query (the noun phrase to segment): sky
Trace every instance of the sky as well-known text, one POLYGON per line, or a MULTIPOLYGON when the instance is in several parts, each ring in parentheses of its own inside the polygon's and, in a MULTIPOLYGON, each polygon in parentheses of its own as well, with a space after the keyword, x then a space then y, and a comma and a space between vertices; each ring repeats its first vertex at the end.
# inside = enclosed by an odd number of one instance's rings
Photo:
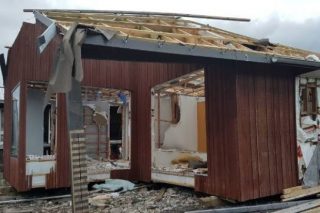
MULTIPOLYGON (((97 0, 0 0, 0 24, 1 28, 0 35, 0 53, 7 53, 5 46, 11 46, 15 39, 20 29, 23 22, 34 22, 33 13, 24 13, 22 9, 84 9, 117 10, 144 11, 185 13, 218 16, 224 16, 250 18, 251 22, 211 21, 202 20, 202 22, 237 33, 260 39, 263 38, 269 38, 272 43, 279 43, 316 52, 320 52, 320 0, 270 0, 266 1, 250 0, 243 0, 239 1, 233 0, 195 0, 191 1, 181 0, 163 0, 159 1, 143 0, 123 0, 119 1, 97 0)), ((0 87, 3 81, 0 77, 0 87)))

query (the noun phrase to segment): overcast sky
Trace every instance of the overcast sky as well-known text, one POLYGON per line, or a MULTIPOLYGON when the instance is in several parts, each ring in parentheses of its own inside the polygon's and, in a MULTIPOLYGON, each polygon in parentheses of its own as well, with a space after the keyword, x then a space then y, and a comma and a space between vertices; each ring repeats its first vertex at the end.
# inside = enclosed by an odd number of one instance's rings
POLYGON ((23 21, 28 22, 34 22, 33 13, 23 13, 23 9, 45 8, 54 9, 89 9, 112 10, 124 10, 147 11, 187 13, 220 16, 243 17, 252 19, 250 23, 245 23, 225 21, 208 21, 209 24, 238 33, 243 34, 257 38, 269 38, 272 43, 280 43, 296 47, 313 51, 320 52, 320 0, 270 0, 266 1, 248 0, 197 0, 193 1, 181 0, 163 0, 159 1, 143 0, 123 0, 119 1, 93 0, 0 0, 0 24, 1 28, 0 35, 0 53, 7 53, 5 46, 11 46, 18 33, 23 21))

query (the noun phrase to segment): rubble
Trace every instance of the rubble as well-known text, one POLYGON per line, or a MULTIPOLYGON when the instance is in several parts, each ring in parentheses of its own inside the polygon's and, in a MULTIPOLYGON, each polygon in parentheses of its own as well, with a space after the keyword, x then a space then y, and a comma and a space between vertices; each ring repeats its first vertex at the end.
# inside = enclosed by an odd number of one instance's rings
MULTIPOLYGON (((134 190, 117 193, 108 193, 93 191, 90 192, 89 201, 90 212, 112 212, 116 213, 123 212, 182 212, 207 208, 207 206, 193 190, 188 188, 174 187, 169 187, 166 185, 162 187, 158 187, 158 185, 143 185, 134 190)), ((28 202, 4 204, 0 204, 0 212, 31 212, 35 213, 50 212, 58 212, 65 213, 72 212, 71 207, 71 198, 62 198, 64 199, 52 200, 36 200, 28 202)))
MULTIPOLYGON (((89 176, 92 175, 106 174, 110 174, 110 171, 114 169, 126 169, 130 168, 130 162, 128 161, 122 160, 118 160, 115 162, 110 161, 106 160, 96 160, 92 158, 90 158, 87 154, 86 157, 87 169, 89 176)), ((101 179, 102 180, 105 178, 101 179)))

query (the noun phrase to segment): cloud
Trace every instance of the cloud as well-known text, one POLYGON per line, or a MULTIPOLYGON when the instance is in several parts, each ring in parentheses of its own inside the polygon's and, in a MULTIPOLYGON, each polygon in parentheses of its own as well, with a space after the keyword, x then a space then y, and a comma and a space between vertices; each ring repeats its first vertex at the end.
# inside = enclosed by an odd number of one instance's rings
POLYGON ((247 0, 236 2, 229 0, 214 2, 210 0, 199 0, 198 4, 185 3, 183 8, 179 2, 173 2, 170 0, 163 0, 163 4, 151 4, 144 0, 128 1, 124 0, 125 3, 118 1, 109 2, 97 0, 88 1, 84 0, 30 0, 26 1, 16 0, 1 0, 0 17, 0 24, 1 28, 0 41, 0 53, 5 53, 8 51, 3 47, 12 45, 19 31, 23 21, 34 22, 33 13, 23 13, 23 9, 29 8, 84 9, 101 9, 155 11, 164 11, 188 13, 189 10, 193 13, 204 14, 211 14, 214 7, 214 15, 238 16, 255 18, 252 22, 248 23, 217 21, 211 21, 210 24, 214 26, 238 33, 258 38, 270 38, 272 42, 284 44, 314 51, 320 52, 320 44, 317 38, 320 34, 320 16, 315 13, 318 0, 307 0, 302 3, 297 0, 286 0, 280 1, 272 0, 267 4, 260 8, 254 0, 247 0), (295 12, 300 8, 304 8, 299 13, 295 12))
POLYGON ((278 43, 311 51, 320 52, 320 41, 319 37, 320 33, 320 17, 307 19, 302 22, 297 22, 285 20, 281 20, 281 19, 277 14, 273 14, 272 16, 265 20, 254 20, 248 23, 236 22, 221 22, 215 21, 207 22, 211 25, 230 31, 241 34, 260 39, 263 38, 269 38, 272 43, 278 43))

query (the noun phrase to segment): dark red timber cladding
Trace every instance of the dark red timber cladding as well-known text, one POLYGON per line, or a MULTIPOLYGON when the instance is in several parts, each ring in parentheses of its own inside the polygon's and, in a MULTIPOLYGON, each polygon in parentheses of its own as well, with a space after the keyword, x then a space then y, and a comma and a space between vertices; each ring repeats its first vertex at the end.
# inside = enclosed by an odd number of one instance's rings
POLYGON ((35 39, 43 32, 43 28, 41 26, 27 23, 23 23, 22 27, 14 43, 9 52, 8 59, 8 75, 5 87, 6 87, 5 94, 5 107, 4 111, 5 120, 7 123, 4 128, 4 149, 6 150, 4 153, 4 175, 7 181, 18 190, 23 191, 28 190, 29 185, 28 183, 28 179, 25 175, 25 138, 26 134, 25 129, 25 123, 27 82, 31 80, 38 80, 42 81, 47 80, 51 69, 53 58, 59 39, 57 38, 53 40, 53 41, 41 55, 37 54, 35 39), (20 125, 19 130, 20 134, 19 141, 19 152, 18 157, 10 157, 11 129, 11 109, 12 91, 20 81, 21 95, 20 106, 20 125))
POLYGON ((206 105, 208 137, 208 176, 204 185, 199 181, 199 177, 196 178, 196 190, 205 191, 209 188, 209 193, 235 200, 243 201, 263 197, 280 194, 282 189, 297 185, 298 181, 297 172, 295 125, 294 76, 291 71, 285 68, 268 65, 261 66, 254 64, 233 62, 228 65, 217 65, 208 67, 205 72, 206 80, 206 105))
MULTIPOLYGON (((87 60, 83 60, 84 70, 84 76, 83 85, 89 86, 111 88, 125 89, 131 91, 132 95, 132 157, 131 170, 113 172, 112 176, 146 181, 150 181, 151 171, 151 119, 150 115, 151 99, 151 88, 157 84, 164 82, 195 70, 197 66, 186 64, 175 64, 153 63, 87 60)), ((31 81, 48 81, 52 66, 53 59, 61 39, 57 36, 40 56, 37 52, 35 44, 36 38, 43 32, 44 28, 39 24, 32 24, 24 23, 16 40, 9 53, 9 73, 6 84, 5 100, 5 119, 9 124, 5 126, 4 133, 4 147, 6 151, 4 154, 4 174, 7 181, 20 191, 24 191, 30 189, 30 178, 25 176, 25 140, 26 82, 31 81), (23 137, 20 137, 20 150, 18 159, 10 158, 11 128, 11 92, 18 82, 22 84, 21 97, 20 131, 23 137)), ((68 136, 65 122, 66 114, 65 100, 62 95, 58 95, 57 144, 57 160, 56 171, 47 175, 47 188, 66 187, 70 185, 69 172, 68 136)))
POLYGON ((202 177, 196 177, 196 190, 202 191, 206 191, 212 194, 227 198, 238 200, 240 197, 239 166, 237 166, 239 161, 239 156, 236 129, 237 124, 236 115, 236 73, 230 63, 217 63, 214 65, 208 66, 205 70, 205 77, 206 113, 207 129, 208 171, 208 176, 205 182, 207 185, 202 183, 197 178, 205 179, 202 177))

